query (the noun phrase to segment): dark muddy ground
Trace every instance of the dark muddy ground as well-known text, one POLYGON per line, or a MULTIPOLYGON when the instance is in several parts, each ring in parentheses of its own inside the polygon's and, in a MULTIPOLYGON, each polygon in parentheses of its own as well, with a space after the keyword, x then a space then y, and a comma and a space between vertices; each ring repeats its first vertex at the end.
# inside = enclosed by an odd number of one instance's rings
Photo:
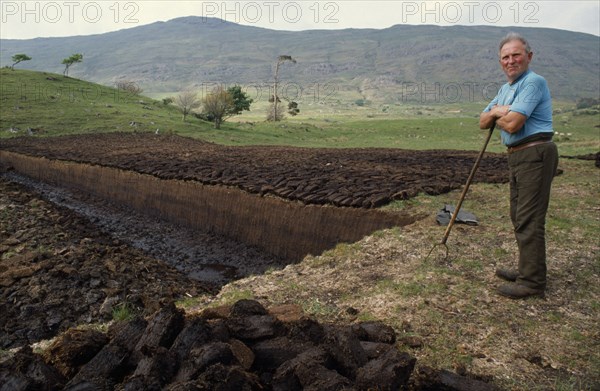
MULTIPOLYGON (((428 151, 415 151, 392 149, 315 149, 284 147, 228 147, 175 136, 140 133, 80 135, 52 138, 19 138, 3 140, 3 149, 29 155, 109 166, 153 175, 160 178, 192 180, 211 185, 233 186, 252 193, 273 195, 310 204, 326 204, 368 208, 381 206, 393 200, 410 198, 421 192, 437 195, 459 188, 464 184, 476 157, 476 152, 434 150, 428 151)), ((502 183, 507 182, 508 176, 506 156, 501 154, 486 154, 475 177, 475 182, 502 183)))
POLYGON ((269 268, 284 265, 284 262, 254 248, 215 234, 195 231, 139 213, 133 210, 92 196, 86 193, 61 188, 33 180, 12 171, 3 175, 5 179, 22 185, 27 189, 33 191, 54 204, 68 209, 83 217, 97 229, 155 258, 165 261, 189 277, 202 283, 213 291, 217 291, 223 285, 233 280, 253 274, 260 274, 269 268))
POLYGON ((280 266, 277 261, 251 248, 222 238, 190 232, 162 222, 121 210, 117 207, 34 182, 14 174, 0 176, 0 348, 14 347, 52 337, 58 333, 76 325, 111 320, 114 307, 125 303, 142 312, 154 312, 164 300, 174 300, 214 292, 226 282, 253 273, 263 272, 265 268, 280 266))

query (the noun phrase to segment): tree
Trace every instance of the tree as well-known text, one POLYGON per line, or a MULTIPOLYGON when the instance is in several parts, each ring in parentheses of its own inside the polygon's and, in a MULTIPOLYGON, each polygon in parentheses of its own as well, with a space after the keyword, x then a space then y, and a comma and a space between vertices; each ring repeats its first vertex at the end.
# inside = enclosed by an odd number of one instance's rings
POLYGON ((215 129, 220 129, 220 126, 226 116, 229 116, 235 109, 235 105, 232 96, 221 86, 219 86, 214 88, 212 92, 207 95, 203 100, 203 112, 214 121, 214 125, 215 129))
POLYGON ((68 76, 68 71, 69 69, 73 64, 82 62, 83 58, 83 54, 76 53, 78 54, 74 54, 67 58, 63 59, 62 64, 65 65, 64 76, 68 76))
POLYGON ((244 92, 243 92, 241 87, 236 85, 231 87, 227 89, 228 94, 230 95, 233 101, 233 107, 227 115, 238 115, 245 111, 250 111, 250 106, 254 101, 244 92))
POLYGON ((221 123, 231 116, 238 115, 245 111, 249 111, 253 100, 243 91, 241 87, 236 85, 225 90, 222 86, 215 88, 203 101, 203 111, 198 117, 204 120, 213 122, 216 129, 220 128, 221 123))
POLYGON ((196 92, 189 89, 185 90, 176 96, 174 102, 177 107, 182 111, 184 123, 188 114, 194 109, 199 107, 201 103, 196 92))
POLYGON ((11 70, 14 70, 14 66, 21 62, 30 60, 33 59, 25 54, 14 54, 16 55, 12 56, 12 61, 14 62, 11 67, 11 70))
POLYGON ((295 59, 288 55, 280 55, 277 61, 274 78, 274 93, 270 100, 272 104, 272 109, 270 113, 266 119, 274 121, 279 121, 283 116, 279 114, 282 112, 278 107, 278 103, 281 102, 278 95, 279 72, 281 64, 282 64, 288 61, 293 63, 297 63, 295 59))
MULTIPOLYGON (((267 121, 279 121, 284 118, 285 114, 285 106, 281 105, 277 105, 271 104, 267 111, 267 121), (274 111, 277 110, 276 112, 274 111)), ((273 102, 271 97, 270 102, 273 102)))

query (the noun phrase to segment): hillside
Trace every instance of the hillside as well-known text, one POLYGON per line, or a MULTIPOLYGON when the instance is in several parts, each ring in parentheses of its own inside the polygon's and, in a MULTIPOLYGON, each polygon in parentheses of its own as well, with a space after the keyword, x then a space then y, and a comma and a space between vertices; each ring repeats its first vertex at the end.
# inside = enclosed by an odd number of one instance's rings
POLYGON ((200 135, 212 129, 211 124, 199 120, 183 122, 181 113, 174 105, 165 105, 161 102, 110 87, 52 73, 21 70, 0 69, 0 79, 2 83, 0 94, 0 138, 5 137, 27 135, 53 136, 60 134, 125 131, 138 131, 168 133, 179 131, 189 131, 200 135))
POLYGON ((407 100, 448 103, 458 100, 485 101, 495 92, 496 86, 485 88, 490 83, 503 83, 503 75, 497 65, 496 46, 499 39, 510 30, 521 32, 531 40, 535 54, 533 69, 546 77, 556 98, 572 100, 578 97, 597 97, 600 90, 598 71, 600 64, 599 38, 592 35, 552 29, 463 26, 446 27, 398 25, 383 29, 315 30, 294 32, 273 30, 241 25, 210 18, 184 17, 104 34, 61 38, 41 38, 26 40, 1 40, 0 65, 9 65, 11 56, 16 53, 26 53, 34 59, 18 65, 21 68, 62 73, 61 60, 76 52, 84 53, 84 62, 71 68, 71 76, 113 86, 116 80, 136 81, 147 92, 167 92, 178 91, 188 86, 205 87, 218 83, 238 83, 255 87, 255 98, 266 98, 275 60, 280 54, 289 54, 298 60, 297 64, 282 67, 282 80, 292 82, 287 92, 293 97, 321 100, 325 98, 378 100, 389 103, 407 100))
MULTIPOLYGON (((229 120, 217 131, 212 124, 191 116, 183 123, 180 111, 173 105, 166 105, 161 101, 109 87, 53 73, 14 69, 0 69, 0 139, 31 134, 42 136, 107 132, 134 132, 173 133, 225 145, 290 145, 314 148, 396 148, 420 150, 429 149, 480 149, 483 134, 476 132, 481 104, 427 105, 390 105, 385 113, 375 105, 360 107, 351 102, 322 105, 310 104, 302 106, 301 116, 287 118, 283 123, 265 122, 263 107, 253 104, 252 110, 229 120)), ((556 140, 563 155, 578 155, 598 152, 600 146, 598 135, 598 109, 575 109, 575 104, 558 102, 555 106, 556 140)), ((493 139, 488 148, 491 153, 505 151, 498 138, 493 139)))

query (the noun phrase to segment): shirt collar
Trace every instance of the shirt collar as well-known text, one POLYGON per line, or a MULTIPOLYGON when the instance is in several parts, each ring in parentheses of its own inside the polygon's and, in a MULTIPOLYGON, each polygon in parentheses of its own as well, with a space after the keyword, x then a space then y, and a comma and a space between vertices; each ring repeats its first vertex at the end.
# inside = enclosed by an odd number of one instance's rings
POLYGON ((511 83, 510 81, 509 84, 510 86, 515 85, 517 83, 528 74, 532 71, 529 69, 528 69, 523 73, 515 80, 511 83))

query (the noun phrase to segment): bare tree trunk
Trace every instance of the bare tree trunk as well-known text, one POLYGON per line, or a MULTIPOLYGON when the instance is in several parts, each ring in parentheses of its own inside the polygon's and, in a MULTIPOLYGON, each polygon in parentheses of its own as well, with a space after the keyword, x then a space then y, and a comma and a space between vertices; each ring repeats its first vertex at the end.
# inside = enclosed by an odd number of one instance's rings
POLYGON ((275 75, 274 92, 274 106, 273 121, 275 122, 279 121, 277 108, 278 100, 278 78, 279 68, 281 63, 282 62, 278 61, 276 67, 275 75))
POLYGON ((276 65, 274 85, 273 107, 272 120, 275 121, 279 121, 281 118, 278 111, 278 102, 279 104, 278 95, 278 81, 279 75, 280 65, 286 61, 290 61, 291 62, 296 63, 295 59, 288 55, 281 55, 278 59, 276 65))

